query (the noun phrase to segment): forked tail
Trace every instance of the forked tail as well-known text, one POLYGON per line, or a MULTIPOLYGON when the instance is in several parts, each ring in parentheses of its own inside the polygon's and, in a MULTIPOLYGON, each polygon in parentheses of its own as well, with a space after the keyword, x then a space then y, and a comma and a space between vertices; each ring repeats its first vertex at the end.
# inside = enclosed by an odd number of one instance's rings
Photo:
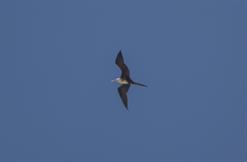
POLYGON ((132 84, 139 85, 139 86, 148 87, 146 85, 139 83, 133 81, 132 84))

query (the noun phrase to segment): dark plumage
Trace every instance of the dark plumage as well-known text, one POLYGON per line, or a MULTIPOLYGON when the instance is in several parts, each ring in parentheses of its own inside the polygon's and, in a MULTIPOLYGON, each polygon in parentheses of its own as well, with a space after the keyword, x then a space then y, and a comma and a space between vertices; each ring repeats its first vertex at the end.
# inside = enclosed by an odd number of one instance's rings
POLYGON ((116 58, 115 62, 117 66, 121 69, 121 75, 119 79, 116 81, 120 84, 121 84, 118 89, 118 92, 124 105, 127 110, 128 108, 128 100, 127 93, 129 88, 131 84, 139 85, 140 86, 147 87, 146 85, 139 83, 134 82, 130 77, 130 73, 128 68, 126 64, 124 63, 124 59, 121 51, 120 50, 116 58))
POLYGON ((118 65, 121 70, 121 77, 120 78, 128 80, 127 79, 129 80, 130 79, 129 76, 129 70, 127 66, 125 65, 124 60, 122 54, 122 53, 120 50, 117 56, 115 61, 116 65, 118 65))
POLYGON ((130 84, 124 84, 120 86, 119 85, 118 90, 119 94, 121 99, 123 103, 127 110, 128 108, 128 100, 127 93, 130 86, 130 84))

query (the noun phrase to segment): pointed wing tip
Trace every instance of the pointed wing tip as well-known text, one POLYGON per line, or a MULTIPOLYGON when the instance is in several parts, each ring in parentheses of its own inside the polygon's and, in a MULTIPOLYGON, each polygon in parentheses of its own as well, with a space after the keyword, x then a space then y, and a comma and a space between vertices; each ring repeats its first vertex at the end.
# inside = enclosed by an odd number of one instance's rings
POLYGON ((118 53, 119 57, 121 55, 122 57, 122 53, 121 49, 118 53))
POLYGON ((128 111, 128 101, 123 101, 124 106, 127 111, 128 111))

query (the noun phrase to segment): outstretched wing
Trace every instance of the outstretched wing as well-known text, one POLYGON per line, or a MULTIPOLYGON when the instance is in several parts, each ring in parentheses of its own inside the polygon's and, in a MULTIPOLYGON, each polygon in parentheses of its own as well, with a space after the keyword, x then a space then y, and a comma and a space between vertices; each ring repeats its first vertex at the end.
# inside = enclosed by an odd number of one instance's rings
POLYGON ((115 62, 117 66, 118 64, 118 66, 121 70, 121 78, 125 79, 129 78, 129 70, 127 66, 125 65, 124 60, 122 54, 122 53, 120 50, 117 56, 115 62))
POLYGON ((128 102, 127 93, 130 86, 130 84, 123 84, 125 85, 121 85, 118 89, 118 92, 124 105, 127 110, 128 110, 128 102))

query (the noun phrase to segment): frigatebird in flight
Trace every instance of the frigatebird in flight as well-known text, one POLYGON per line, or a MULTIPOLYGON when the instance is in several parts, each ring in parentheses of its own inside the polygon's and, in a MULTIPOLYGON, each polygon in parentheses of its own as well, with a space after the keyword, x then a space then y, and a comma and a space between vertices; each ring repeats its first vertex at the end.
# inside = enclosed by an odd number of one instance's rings
POLYGON ((118 92, 125 107, 128 111, 128 100, 127 93, 129 88, 131 84, 137 85, 145 87, 147 87, 146 85, 139 83, 133 81, 130 77, 130 73, 128 68, 124 62, 123 56, 121 50, 120 50, 116 58, 115 62, 117 66, 121 69, 121 74, 120 78, 116 78, 116 79, 111 81, 116 82, 120 84, 120 86, 118 88, 118 92))

